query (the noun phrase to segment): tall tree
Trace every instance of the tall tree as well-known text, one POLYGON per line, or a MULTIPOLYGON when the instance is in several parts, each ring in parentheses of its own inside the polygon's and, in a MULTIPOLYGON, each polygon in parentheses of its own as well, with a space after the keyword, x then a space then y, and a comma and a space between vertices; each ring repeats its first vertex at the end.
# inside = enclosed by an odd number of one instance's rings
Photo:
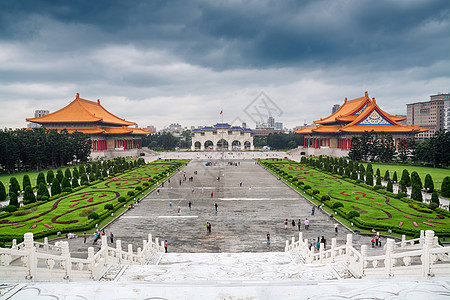
POLYGON ((34 194, 33 190, 30 185, 27 185, 24 192, 23 198, 23 202, 25 205, 28 204, 36 202, 36 198, 34 194))
POLYGON ((411 182, 410 177, 408 170, 404 169, 402 173, 401 181, 403 181, 406 185, 407 186, 411 186, 411 182))
POLYGON ((31 188, 31 181, 29 175, 25 174, 23 177, 23 182, 22 187, 24 191, 26 187, 26 186, 30 186, 31 188))
POLYGON ((6 200, 7 194, 6 195, 6 190, 4 185, 0 180, 0 201, 2 201, 6 200))
POLYGON ((47 173, 47 183, 51 184, 52 183, 54 178, 55 178, 54 175, 53 171, 51 170, 50 169, 47 173))
POLYGON ((43 172, 40 172, 37 177, 36 183, 36 187, 37 185, 39 188, 40 183, 42 183, 46 184, 45 176, 43 172))
POLYGON ((56 178, 54 178, 52 182, 51 189, 51 196, 54 196, 61 193, 61 186, 59 180, 56 178))
POLYGON ((450 176, 446 176, 443 180, 442 182, 441 189, 441 195, 444 197, 450 197, 450 176))
POLYGON ((434 190, 434 183, 432 178, 430 174, 426 174, 425 178, 424 187, 426 188, 428 193, 432 193, 434 190))

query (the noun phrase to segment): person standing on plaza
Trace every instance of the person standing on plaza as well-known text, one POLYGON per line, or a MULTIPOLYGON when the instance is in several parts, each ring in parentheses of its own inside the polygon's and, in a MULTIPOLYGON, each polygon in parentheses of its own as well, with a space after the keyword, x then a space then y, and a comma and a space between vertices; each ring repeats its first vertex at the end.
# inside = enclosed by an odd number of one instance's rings
POLYGON ((180 217, 181 212, 181 208, 179 207, 178 206, 177 212, 180 217))
POLYGON ((378 233, 375 237, 375 245, 378 246, 379 244, 379 237, 378 233))
POLYGON ((189 200, 188 207, 189 205, 189 210, 191 210, 192 206, 192 202, 190 201, 189 200))
POLYGON ((266 235, 267 239, 267 245, 270 245, 270 234, 268 231, 266 235))
POLYGON ((338 232, 338 224, 339 226, 338 222, 335 222, 334 225, 335 233, 337 236, 338 232))
POLYGON ((298 221, 297 226, 298 224, 298 230, 301 231, 301 220, 299 217, 298 221))
POLYGON ((240 181, 240 187, 242 187, 242 181, 240 181))
POLYGON ((217 215, 218 207, 217 201, 214 205, 215 211, 217 215))
POLYGON ((110 232, 110 242, 113 243, 114 243, 114 236, 112 232, 110 232))
POLYGON ((191 192, 194 193, 194 188, 193 186, 191 192))
POLYGON ((284 222, 285 230, 287 230, 288 219, 287 218, 284 222))
POLYGON ((169 252, 168 251, 168 243, 166 239, 164 243, 165 253, 169 252))
POLYGON ((304 222, 305 228, 307 230, 309 230, 309 220, 306 218, 304 222))
POLYGON ((315 213, 315 206, 313 206, 311 211, 311 215, 314 215, 315 213))
POLYGON ((214 193, 212 191, 211 194, 211 198, 213 198, 214 193))
POLYGON ((295 220, 292 220, 292 231, 295 231, 295 227, 296 223, 295 225, 295 220))
POLYGON ((325 240, 324 236, 322 236, 320 241, 324 246, 324 250, 326 250, 326 238, 325 240))
POLYGON ((85 232, 83 235, 83 243, 85 244, 87 240, 87 237, 85 232))

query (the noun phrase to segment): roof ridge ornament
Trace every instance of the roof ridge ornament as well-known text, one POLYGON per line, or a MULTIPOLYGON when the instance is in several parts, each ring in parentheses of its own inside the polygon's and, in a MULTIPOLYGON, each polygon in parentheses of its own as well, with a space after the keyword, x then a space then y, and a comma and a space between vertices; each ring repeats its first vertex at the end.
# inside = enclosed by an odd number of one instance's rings
POLYGON ((80 98, 80 94, 78 93, 76 93, 76 99, 79 99, 80 98))
POLYGON ((368 91, 365 91, 365 97, 368 97, 368 91))
POLYGON ((97 99, 97 102, 100 106, 100 99, 97 99))
POLYGON ((372 99, 373 104, 376 104, 376 101, 374 96, 372 99))
POLYGON ((348 102, 347 101, 347 97, 345 97, 344 103, 348 102))

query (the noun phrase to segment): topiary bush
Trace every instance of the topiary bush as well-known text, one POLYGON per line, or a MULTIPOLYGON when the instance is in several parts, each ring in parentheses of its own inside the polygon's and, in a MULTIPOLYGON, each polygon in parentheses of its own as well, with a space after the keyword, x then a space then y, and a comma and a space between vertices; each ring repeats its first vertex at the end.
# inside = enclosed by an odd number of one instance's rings
POLYGON ((380 190, 384 188, 381 184, 379 185, 375 185, 373 188, 373 190, 380 190))
POLYGON ((312 194, 313 192, 313 195, 320 194, 320 191, 318 190, 313 190, 312 194))
POLYGON ((125 202, 126 202, 126 198, 122 196, 121 195, 118 199, 118 202, 122 202, 120 203, 125 202))
POLYGON ((105 204, 104 207, 104 209, 109 210, 113 210, 114 208, 114 206, 113 205, 109 203, 110 204, 105 204))
POLYGON ((309 185, 304 185, 304 187, 302 188, 306 189, 304 190, 311 189, 311 186, 309 185))
POLYGON ((351 219, 355 217, 360 217, 360 213, 357 211, 353 210, 351 211, 350 211, 348 215, 348 219, 351 219))
POLYGON ((128 191, 127 194, 129 196, 134 196, 134 192, 132 191, 128 191))
POLYGON ((439 207, 439 205, 435 203, 430 203, 428 206, 428 208, 434 211, 435 209, 439 207))
POLYGON ((330 200, 330 197, 327 195, 325 195, 321 197, 322 202, 323 201, 327 201, 330 200))
POLYGON ((17 211, 17 206, 13 205, 6 205, 8 206, 4 206, 0 209, 3 211, 8 212, 12 212, 17 211))
POLYGON ((99 219, 99 215, 95 212, 93 212, 88 215, 88 219, 96 220, 99 219))
POLYGON ((334 209, 336 209, 344 206, 342 202, 337 201, 337 202, 334 203, 332 207, 334 209))
POLYGON ((135 190, 140 191, 142 191, 142 187, 141 186, 137 186, 136 185, 135 190))

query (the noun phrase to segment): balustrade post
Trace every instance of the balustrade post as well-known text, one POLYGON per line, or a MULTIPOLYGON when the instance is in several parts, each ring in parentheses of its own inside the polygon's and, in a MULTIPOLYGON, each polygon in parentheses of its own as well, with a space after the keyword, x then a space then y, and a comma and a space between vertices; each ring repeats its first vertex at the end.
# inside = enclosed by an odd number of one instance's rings
POLYGON ((122 262, 122 249, 121 240, 117 240, 116 243, 116 256, 118 259, 118 263, 121 264, 122 262))
POLYGON ((139 262, 142 266, 142 263, 144 260, 142 253, 142 251, 141 247, 138 247, 138 253, 137 251, 138 259, 139 262))
POLYGON ((70 253, 69 248, 69 244, 67 241, 63 241, 62 243, 61 241, 61 255, 64 259, 66 272, 66 279, 70 280, 71 279, 72 271, 72 265, 70 253))
POLYGON ((430 230, 426 230, 425 235, 423 247, 422 262, 422 276, 427 277, 430 272, 431 262, 431 258, 430 251, 433 247, 434 239, 434 231, 430 230))
POLYGON ((332 238, 331 249, 331 259, 333 263, 335 261, 336 249, 336 238, 332 238))
POLYGON ((45 237, 44 240, 44 250, 46 251, 50 250, 49 249, 48 237, 45 237))
POLYGON ((319 253, 319 257, 321 264, 323 260, 323 259, 324 243, 320 243, 319 253))
POLYGON ((289 240, 286 240, 285 247, 285 252, 289 251, 288 250, 289 244, 289 240))
POLYGON ((26 252, 27 250, 28 254, 28 270, 29 274, 33 280, 36 279, 37 265, 36 253, 36 249, 34 246, 33 233, 28 232, 24 234, 24 247, 26 252))
POLYGON ((346 261, 349 262, 350 262, 350 248, 352 245, 352 234, 347 234, 346 249, 346 261))
POLYGON ((360 270, 360 276, 363 276, 364 274, 365 264, 365 260, 367 256, 368 250, 368 249, 367 245, 362 245, 361 248, 361 253, 360 270))
POLYGON ((153 241, 152 236, 152 235, 150 232, 148 235, 148 239, 146 239, 150 242, 152 242, 153 241))
POLYGON ((164 252, 166 251, 164 250, 165 246, 164 241, 161 241, 161 245, 159 246, 162 247, 158 250, 164 252))
POLYGON ((17 244, 17 240, 15 239, 12 240, 12 245, 11 249, 16 250, 18 249, 17 244))
POLYGON ((303 241, 303 233, 301 232, 300 231, 298 236, 299 238, 299 242, 302 243, 303 241))
POLYGON ((291 240, 292 246, 294 246, 295 242, 295 237, 292 237, 291 240))
POLYGON ((128 256, 131 264, 133 264, 134 260, 133 262, 133 248, 132 244, 128 244, 128 256))
POLYGON ((388 277, 392 275, 391 270, 392 272, 392 253, 393 255, 395 241, 392 239, 388 238, 386 244, 385 262, 385 276, 388 277))
POLYGON ((423 245, 425 240, 425 234, 424 230, 422 230, 420 231, 420 235, 419 244, 422 245, 423 245))
POLYGON ((88 255, 87 259, 90 266, 91 276, 91 278, 94 278, 95 276, 95 263, 94 256, 95 256, 94 252, 94 248, 92 247, 88 247, 88 255))
POLYGON ((439 239, 436 235, 434 238, 434 240, 433 247, 437 247, 439 244, 439 239))
POLYGON ((106 265, 108 263, 109 257, 109 253, 107 241, 107 237, 106 236, 102 236, 101 239, 101 251, 103 252, 104 258, 104 264, 106 265))
POLYGON ((404 235, 402 235, 401 246, 402 249, 404 249, 406 245, 406 236, 404 235))
MULTIPOLYGON (((158 245, 159 245, 159 238, 155 238, 155 244, 158 245)), ((154 248, 152 243, 151 242, 151 247, 154 248)))

